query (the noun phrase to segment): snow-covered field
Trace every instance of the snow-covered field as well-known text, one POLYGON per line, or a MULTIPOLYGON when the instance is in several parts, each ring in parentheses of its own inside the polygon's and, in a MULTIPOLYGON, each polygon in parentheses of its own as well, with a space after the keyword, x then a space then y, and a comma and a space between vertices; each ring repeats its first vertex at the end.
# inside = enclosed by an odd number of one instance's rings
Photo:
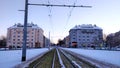
MULTIPOLYGON (((0 68, 11 68, 18 64, 22 63, 21 62, 22 50, 12 50, 8 51, 0 51, 0 68)), ((42 53, 48 51, 48 48, 42 48, 40 49, 31 49, 27 50, 26 59, 27 60, 33 57, 37 56, 37 55, 42 53)))
POLYGON ((80 54, 84 56, 90 57, 97 60, 109 63, 119 66, 120 66, 120 51, 112 51, 98 50, 89 50, 74 48, 63 48, 63 49, 72 51, 73 52, 80 54))
MULTIPOLYGON (((113 64, 119 66, 120 66, 120 51, 112 51, 98 50, 89 50, 74 48, 63 48, 63 49, 72 51, 73 52, 80 54, 85 56, 90 57, 97 60, 102 61, 113 64)), ((10 50, 6 51, 0 51, 0 68, 11 68, 15 66, 16 65, 21 63, 22 50, 10 50)), ((42 53, 48 51, 48 48, 42 48, 40 49, 31 49, 27 50, 26 60, 27 58, 27 60, 32 58, 33 57, 37 56, 37 55, 42 53)))

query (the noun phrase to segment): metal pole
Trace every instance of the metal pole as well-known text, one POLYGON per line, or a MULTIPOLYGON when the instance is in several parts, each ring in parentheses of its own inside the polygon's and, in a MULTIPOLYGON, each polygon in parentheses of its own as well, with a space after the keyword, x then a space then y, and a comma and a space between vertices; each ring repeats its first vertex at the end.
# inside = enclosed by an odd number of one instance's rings
POLYGON ((24 36, 23 34, 23 40, 22 53, 22 59, 20 60, 25 61, 26 61, 26 46, 27 34, 27 24, 28 12, 28 0, 25 0, 25 8, 24 21, 24 27, 23 32, 24 36))
POLYGON ((50 42, 50 31, 49 34, 49 47, 48 47, 50 51, 50 45, 51 47, 50 42))

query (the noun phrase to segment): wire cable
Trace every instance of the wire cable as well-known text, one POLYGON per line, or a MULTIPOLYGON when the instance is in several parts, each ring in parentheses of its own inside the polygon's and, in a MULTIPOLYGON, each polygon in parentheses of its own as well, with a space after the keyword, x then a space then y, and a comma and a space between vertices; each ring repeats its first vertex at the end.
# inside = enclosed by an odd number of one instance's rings
MULTIPOLYGON (((72 15, 72 13, 75 7, 72 7, 70 11, 69 12, 68 19, 67 17, 66 23, 63 30, 62 35, 63 35, 66 30, 66 26, 67 26, 72 15)), ((73 4, 75 6, 77 1, 78 0, 75 0, 73 4)))

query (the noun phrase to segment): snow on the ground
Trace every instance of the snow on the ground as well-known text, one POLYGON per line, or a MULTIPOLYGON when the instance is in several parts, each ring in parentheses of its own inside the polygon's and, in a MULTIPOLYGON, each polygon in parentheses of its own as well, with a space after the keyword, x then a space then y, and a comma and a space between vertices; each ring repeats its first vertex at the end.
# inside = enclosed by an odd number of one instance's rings
MULTIPOLYGON (((0 51, 0 68, 11 68, 15 66, 16 65, 21 63, 22 51, 23 50, 10 50, 8 51, 0 51)), ((37 56, 37 55, 42 53, 48 51, 48 48, 42 48, 40 49, 28 49, 26 53, 26 60, 27 60, 33 57, 37 56)))
POLYGON ((88 50, 76 48, 63 48, 63 49, 72 51, 73 52, 80 54, 84 56, 86 56, 97 60, 109 63, 119 66, 120 66, 120 51, 112 51, 98 50, 88 50))

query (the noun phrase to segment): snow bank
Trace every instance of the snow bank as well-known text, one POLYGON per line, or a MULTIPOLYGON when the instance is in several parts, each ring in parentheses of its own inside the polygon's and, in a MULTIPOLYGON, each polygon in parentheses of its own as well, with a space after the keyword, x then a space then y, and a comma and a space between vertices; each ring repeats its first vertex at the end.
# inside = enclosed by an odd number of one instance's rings
POLYGON ((84 56, 86 56, 97 60, 109 63, 119 66, 120 66, 120 51, 112 51, 98 50, 89 50, 74 48, 63 48, 63 49, 72 51, 73 52, 80 54, 84 56))
MULTIPOLYGON (((11 68, 18 64, 22 63, 21 62, 22 50, 12 50, 10 51, 0 51, 0 67, 3 68, 11 68)), ((48 51, 48 48, 42 48, 40 49, 31 49, 27 50, 26 59, 27 60, 33 57, 37 56, 37 55, 42 53, 48 51)))

